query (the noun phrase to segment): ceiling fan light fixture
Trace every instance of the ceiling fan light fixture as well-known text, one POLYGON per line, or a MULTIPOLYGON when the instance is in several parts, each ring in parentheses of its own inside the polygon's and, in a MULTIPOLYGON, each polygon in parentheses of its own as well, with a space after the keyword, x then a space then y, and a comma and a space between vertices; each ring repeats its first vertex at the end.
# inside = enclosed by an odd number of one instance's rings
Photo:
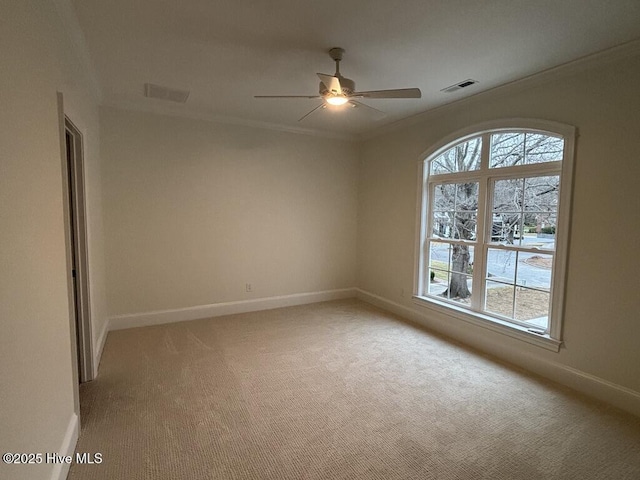
POLYGON ((326 102, 331 105, 336 106, 338 106, 343 105, 347 103, 349 99, 345 96, 340 96, 337 95, 333 96, 329 96, 325 98, 326 102))

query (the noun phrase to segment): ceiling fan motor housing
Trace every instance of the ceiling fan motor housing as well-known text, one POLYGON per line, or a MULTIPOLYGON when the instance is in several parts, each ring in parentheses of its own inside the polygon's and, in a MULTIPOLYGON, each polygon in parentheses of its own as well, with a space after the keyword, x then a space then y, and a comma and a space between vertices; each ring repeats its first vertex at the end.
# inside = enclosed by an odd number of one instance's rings
MULTIPOLYGON (((341 89, 343 94, 347 96, 351 95, 355 91, 355 82, 352 80, 342 76, 338 74, 339 75, 335 75, 339 80, 341 89)), ((326 96, 333 94, 327 88, 327 86, 322 82, 320 82, 319 87, 319 92, 321 96, 326 96)))

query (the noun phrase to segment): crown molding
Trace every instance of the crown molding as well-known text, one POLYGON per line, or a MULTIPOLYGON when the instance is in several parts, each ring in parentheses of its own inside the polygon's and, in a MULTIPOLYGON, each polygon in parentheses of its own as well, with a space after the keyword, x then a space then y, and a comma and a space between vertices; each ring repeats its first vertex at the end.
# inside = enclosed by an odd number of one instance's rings
POLYGON ((88 76, 90 84, 91 91, 97 103, 101 102, 103 98, 103 92, 88 48, 84 34, 81 28, 74 9, 70 0, 52 0, 58 14, 63 24, 65 33, 77 57, 82 64, 88 76))
POLYGON ((521 91, 590 69, 595 68, 636 55, 640 55, 640 38, 612 47, 536 73, 445 104, 399 120, 364 133, 358 136, 359 141, 365 141, 415 125, 441 115, 449 110, 472 103, 500 97, 521 91))
POLYGON ((204 112, 191 111, 179 107, 153 101, 146 102, 142 102, 119 100, 117 101, 109 100, 101 102, 101 106, 125 110, 192 119, 222 124, 240 126, 302 135, 348 141, 358 141, 357 135, 338 133, 292 126, 268 122, 251 120, 228 116, 220 115, 204 112))

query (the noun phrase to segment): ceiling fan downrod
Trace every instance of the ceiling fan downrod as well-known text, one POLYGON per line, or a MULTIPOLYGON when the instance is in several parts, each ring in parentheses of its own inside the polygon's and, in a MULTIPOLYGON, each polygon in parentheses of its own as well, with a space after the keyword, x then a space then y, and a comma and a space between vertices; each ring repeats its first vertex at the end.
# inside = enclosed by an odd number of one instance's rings
POLYGON ((334 47, 329 50, 330 57, 335 61, 336 67, 335 77, 339 77, 341 76, 339 68, 339 64, 342 59, 345 52, 346 51, 342 48, 338 47, 334 47))

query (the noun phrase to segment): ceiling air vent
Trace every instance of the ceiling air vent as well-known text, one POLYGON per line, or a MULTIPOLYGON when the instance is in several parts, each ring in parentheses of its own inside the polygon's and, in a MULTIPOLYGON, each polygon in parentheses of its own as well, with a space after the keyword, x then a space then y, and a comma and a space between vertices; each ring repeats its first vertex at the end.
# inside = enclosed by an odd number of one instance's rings
POLYGON ((469 86, 478 83, 476 80, 470 79, 468 79, 443 89, 441 91, 446 93, 450 93, 469 86))
POLYGON ((189 91, 184 91, 156 85, 149 83, 145 83, 144 88, 144 93, 146 97, 181 103, 186 103, 190 93, 189 91))

